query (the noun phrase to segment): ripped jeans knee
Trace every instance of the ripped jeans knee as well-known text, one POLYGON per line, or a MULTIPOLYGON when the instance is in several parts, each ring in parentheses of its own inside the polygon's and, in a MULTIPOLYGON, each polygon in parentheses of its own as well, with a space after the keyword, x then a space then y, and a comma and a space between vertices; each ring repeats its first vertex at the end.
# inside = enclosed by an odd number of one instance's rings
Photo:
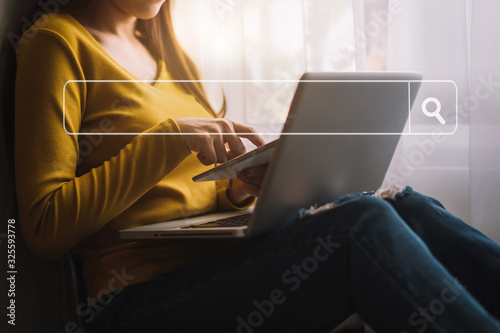
POLYGON ((365 196, 369 196, 386 200, 397 200, 405 196, 414 190, 410 186, 404 187, 391 185, 385 188, 380 188, 374 191, 368 192, 356 193, 347 195, 333 202, 328 203, 324 205, 318 206, 316 205, 312 206, 308 209, 302 209, 300 212, 300 216, 308 216, 316 214, 325 211, 331 210, 349 203, 354 200, 358 199, 365 196))

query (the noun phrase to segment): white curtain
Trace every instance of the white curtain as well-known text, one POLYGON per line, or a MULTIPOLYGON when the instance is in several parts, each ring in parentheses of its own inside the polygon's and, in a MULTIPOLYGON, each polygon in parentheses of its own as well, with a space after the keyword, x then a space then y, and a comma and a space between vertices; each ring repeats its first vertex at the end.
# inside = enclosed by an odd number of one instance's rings
MULTIPOLYGON (((221 80, 297 80, 304 71, 353 71, 358 70, 421 71, 425 80, 453 80, 458 88, 458 129, 452 136, 405 136, 401 141, 390 168, 386 181, 412 185, 415 189, 439 199, 449 210, 500 242, 500 205, 496 204, 500 196, 500 112, 500 67, 495 60, 500 59, 500 39, 496 37, 496 31, 500 31, 500 21, 495 17, 500 11, 500 1, 495 0, 293 0, 190 0, 174 2, 174 18, 177 32, 183 45, 199 66, 204 79, 221 80)), ((230 83, 206 84, 212 103, 220 105, 224 91, 229 105, 228 116, 234 120, 251 124, 260 132, 279 133, 295 88, 294 84, 274 82, 230 83)), ((445 88, 437 86, 424 93, 442 93, 445 88)))
MULTIPOLYGON (((457 84, 460 115, 465 113, 459 104, 468 96, 469 77, 468 70, 469 65, 467 32, 468 26, 468 13, 465 0, 397 0, 385 1, 375 0, 375 2, 384 2, 389 6, 397 4, 399 9, 391 18, 387 25, 387 39, 385 47, 386 70, 397 71, 409 70, 422 72, 425 80, 452 80, 457 84)), ((390 176, 398 182, 410 184, 417 190, 437 198, 452 212, 467 221, 471 221, 470 208, 469 127, 469 117, 459 116, 458 128, 454 135, 440 138, 436 136, 427 136, 423 137, 409 136, 403 138, 389 172, 390 176)), ((439 94, 443 87, 437 86, 428 93, 439 94)), ((419 106, 415 105, 413 111, 414 113, 419 106)))
MULTIPOLYGON (((439 198, 447 208, 500 243, 500 209, 497 201, 500 196, 500 115, 499 111, 500 101, 500 41, 493 32, 500 30, 500 23, 496 14, 500 12, 500 2, 495 0, 478 1, 466 0, 374 0, 366 3, 399 3, 401 13, 393 16, 388 26, 385 57, 387 70, 417 70, 423 72, 426 79, 440 79, 453 80, 458 86, 458 131, 444 140, 426 140, 434 145, 430 154, 426 152, 424 161, 402 178, 419 190, 439 198)), ((404 137, 390 171, 397 175, 402 160, 409 161, 412 153, 426 150, 420 137, 404 137)))
POLYGON ((500 30, 500 22, 497 17, 500 12, 500 0, 489 0, 475 1, 469 0, 468 8, 471 22, 470 33, 470 78, 469 82, 470 148, 471 215, 472 224, 490 236, 498 242, 500 242, 500 130, 500 40, 495 32, 500 30))
MULTIPOLYGON (((174 19, 177 33, 181 43, 201 69, 204 80, 298 80, 305 71, 356 71, 357 58, 364 57, 364 52, 355 49, 354 32, 355 18, 353 0, 190 0, 174 2, 174 19)), ((254 82, 250 83, 235 83, 205 84, 214 104, 219 106, 222 100, 221 87, 224 91, 228 104, 228 116, 233 120, 253 125, 259 132, 279 133, 286 116, 296 84, 289 82, 254 82)))

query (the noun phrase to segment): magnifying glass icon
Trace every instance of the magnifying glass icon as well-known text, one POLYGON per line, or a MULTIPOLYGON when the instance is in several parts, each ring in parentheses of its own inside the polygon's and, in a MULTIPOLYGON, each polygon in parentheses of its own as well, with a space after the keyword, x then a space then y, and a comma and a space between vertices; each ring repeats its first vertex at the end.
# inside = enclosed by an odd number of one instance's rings
POLYGON ((442 107, 440 102, 437 98, 431 97, 425 100, 422 105, 422 110, 424 114, 428 117, 434 117, 443 125, 447 124, 445 120, 440 113, 442 107), (436 106, 436 110, 432 112, 430 112, 427 108, 427 107, 429 103, 434 103, 436 106))

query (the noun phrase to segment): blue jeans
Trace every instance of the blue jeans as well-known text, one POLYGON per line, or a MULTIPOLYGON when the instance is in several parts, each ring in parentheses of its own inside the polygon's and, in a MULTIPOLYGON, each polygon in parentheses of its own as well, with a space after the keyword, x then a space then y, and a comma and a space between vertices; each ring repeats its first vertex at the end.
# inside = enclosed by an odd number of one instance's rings
POLYGON ((238 333, 269 332, 328 332, 355 312, 377 332, 388 333, 438 332, 471 333, 500 332, 500 246, 446 211, 439 202, 407 188, 393 199, 381 199, 366 195, 351 195, 340 200, 335 208, 301 216, 268 234, 241 242, 218 254, 187 267, 161 276, 152 281, 129 286, 117 293, 103 311, 96 311, 97 316, 91 324, 92 332, 199 332, 238 333))

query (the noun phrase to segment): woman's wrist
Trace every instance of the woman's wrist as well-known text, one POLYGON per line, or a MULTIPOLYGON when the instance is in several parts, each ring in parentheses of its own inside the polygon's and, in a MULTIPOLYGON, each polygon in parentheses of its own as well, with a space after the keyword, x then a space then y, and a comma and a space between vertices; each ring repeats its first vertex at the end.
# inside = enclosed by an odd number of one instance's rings
POLYGON ((254 196, 253 196, 245 190, 246 186, 243 182, 237 179, 231 179, 229 185, 226 190, 226 195, 232 204, 238 207, 243 207, 248 205, 254 200, 254 196))

